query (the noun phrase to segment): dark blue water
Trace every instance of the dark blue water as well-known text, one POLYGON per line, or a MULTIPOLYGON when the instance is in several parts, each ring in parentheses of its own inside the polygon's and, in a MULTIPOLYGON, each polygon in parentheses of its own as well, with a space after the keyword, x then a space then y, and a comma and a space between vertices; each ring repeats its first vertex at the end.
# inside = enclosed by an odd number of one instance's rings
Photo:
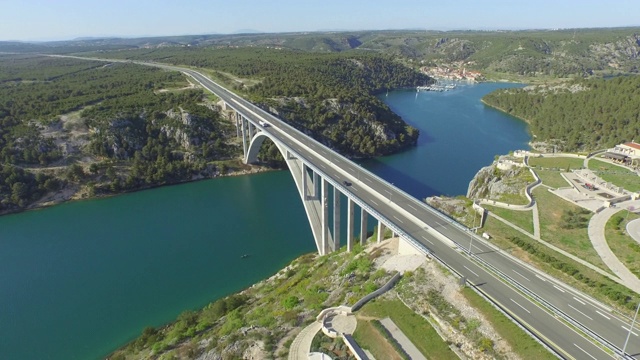
POLYGON ((495 155, 504 154, 517 149, 528 149, 529 136, 524 122, 481 104, 480 99, 486 94, 499 88, 523 86, 519 84, 495 83, 481 83, 459 86, 454 90, 446 92, 393 92, 380 97, 398 114, 411 125, 420 130, 418 146, 402 153, 365 162, 365 166, 375 173, 418 198, 434 195, 466 195, 468 184, 478 170, 492 162, 495 155))
MULTIPOLYGON (((161 188, 104 199, 69 203, 42 210, 0 217, 0 359, 94 359, 102 357, 136 336, 148 325, 157 326, 172 320, 184 310, 198 308, 218 298, 246 287, 274 273, 295 257, 316 249, 294 182, 288 172, 273 172, 258 175, 218 179, 161 188), (252 254, 243 260, 242 254, 252 254)), ((524 123, 487 108, 480 103, 481 96, 499 87, 517 86, 506 84, 479 84, 442 93, 394 92, 384 98, 393 109, 422 132, 418 146, 404 153, 366 162, 365 166, 417 197, 438 194, 463 194, 476 171, 491 162, 494 155, 525 147, 528 137, 524 123)))

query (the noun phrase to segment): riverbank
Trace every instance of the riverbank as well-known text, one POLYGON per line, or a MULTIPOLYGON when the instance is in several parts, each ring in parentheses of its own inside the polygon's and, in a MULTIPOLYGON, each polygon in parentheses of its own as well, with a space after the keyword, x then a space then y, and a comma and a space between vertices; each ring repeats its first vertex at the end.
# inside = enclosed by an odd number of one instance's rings
POLYGON ((53 206, 72 201, 89 200, 113 197, 119 195, 169 186, 177 185, 204 180, 228 177, 232 177, 256 174, 265 172, 282 170, 262 165, 243 164, 242 168, 236 169, 229 169, 224 174, 216 173, 208 177, 204 176, 195 176, 189 179, 162 184, 142 186, 142 187, 120 191, 116 193, 98 193, 92 192, 89 185, 85 184, 69 183, 63 188, 55 192, 47 194, 42 198, 22 209, 9 209, 0 211, 0 216, 19 213, 33 210, 37 210, 53 206))

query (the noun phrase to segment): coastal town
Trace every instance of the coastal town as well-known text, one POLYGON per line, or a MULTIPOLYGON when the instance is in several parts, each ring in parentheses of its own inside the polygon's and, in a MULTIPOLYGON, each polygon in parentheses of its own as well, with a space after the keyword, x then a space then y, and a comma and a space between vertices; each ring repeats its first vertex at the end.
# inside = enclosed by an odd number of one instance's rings
POLYGON ((462 81, 477 82, 485 79, 482 73, 466 69, 466 63, 462 62, 456 62, 451 64, 439 66, 424 66, 420 67, 420 71, 425 74, 436 79, 441 80, 462 81))

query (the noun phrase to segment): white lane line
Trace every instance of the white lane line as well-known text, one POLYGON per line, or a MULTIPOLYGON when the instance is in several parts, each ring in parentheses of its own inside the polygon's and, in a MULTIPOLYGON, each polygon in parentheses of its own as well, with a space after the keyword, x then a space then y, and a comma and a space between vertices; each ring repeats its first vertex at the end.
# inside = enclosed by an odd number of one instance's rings
POLYGON ((371 200, 371 202, 378 206, 380 205, 374 200, 371 200))
MULTIPOLYGON (((621 326, 625 331, 629 332, 629 328, 625 327, 626 326, 621 326)), ((632 331, 631 332, 632 334, 636 336, 638 336, 638 334, 632 331)))
POLYGON ((326 166, 324 164, 320 164, 320 166, 324 169, 326 169, 326 166))
POLYGON ((440 223, 436 221, 434 222, 439 226, 443 227, 445 226, 440 223))
POLYGON ((529 279, 515 270, 511 270, 522 277, 528 281, 530 281, 529 279))
POLYGON ((426 238, 426 237, 421 235, 422 238, 426 241, 433 245, 433 242, 432 242, 426 238))
POLYGON ((583 305, 586 305, 584 302, 579 299, 575 297, 572 298, 583 305))
POLYGON ((560 291, 564 293, 565 291, 557 286, 555 285, 553 285, 553 287, 560 291))
POLYGON ((397 220, 401 222, 401 223, 405 223, 403 221, 394 215, 393 217, 397 220))
POLYGON ((357 192, 359 190, 355 187, 350 187, 351 189, 357 192))
POLYGON ((534 275, 541 280, 546 282, 547 281, 543 278, 536 274, 534 275))
POLYGON ((570 304, 566 304, 570 307, 576 311, 580 313, 584 316, 591 320, 593 320, 592 318, 587 315, 583 312, 577 309, 571 305, 570 304))
POLYGON ((477 277, 479 277, 479 275, 467 267, 468 266, 463 265, 463 267, 472 273, 477 277))
POLYGON ((372 180, 368 179, 370 178, 365 177, 364 180, 370 182, 371 184, 372 180))
POLYGON ((408 206, 417 211, 417 210, 418 209, 413 206, 409 204, 407 204, 408 206))
POLYGON ((591 358, 595 360, 597 360, 597 358, 596 358, 583 349, 581 347, 574 343, 574 347, 575 346, 591 358))
POLYGON ((511 301, 520 307, 528 313, 530 314, 530 311, 528 310, 524 307, 515 301, 516 300, 510 299, 511 301))
POLYGON ((610 317, 602 313, 597 310, 595 310, 596 312, 597 313, 602 316, 609 320, 611 319, 610 317))
POLYGON ((355 169, 353 167, 349 166, 347 166, 351 171, 355 171, 355 169))

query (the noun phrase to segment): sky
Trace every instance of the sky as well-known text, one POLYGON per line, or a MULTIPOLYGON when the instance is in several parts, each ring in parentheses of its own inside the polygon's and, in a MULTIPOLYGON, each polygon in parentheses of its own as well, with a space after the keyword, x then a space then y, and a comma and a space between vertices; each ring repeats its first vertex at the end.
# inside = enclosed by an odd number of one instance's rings
POLYGON ((74 39, 80 37, 132 37, 200 34, 227 34, 245 30, 256 30, 260 32, 289 32, 339 30, 376 30, 401 29, 456 30, 537 29, 640 26, 640 0, 360 0, 130 0, 0 0, 0 40, 41 41, 74 39))

